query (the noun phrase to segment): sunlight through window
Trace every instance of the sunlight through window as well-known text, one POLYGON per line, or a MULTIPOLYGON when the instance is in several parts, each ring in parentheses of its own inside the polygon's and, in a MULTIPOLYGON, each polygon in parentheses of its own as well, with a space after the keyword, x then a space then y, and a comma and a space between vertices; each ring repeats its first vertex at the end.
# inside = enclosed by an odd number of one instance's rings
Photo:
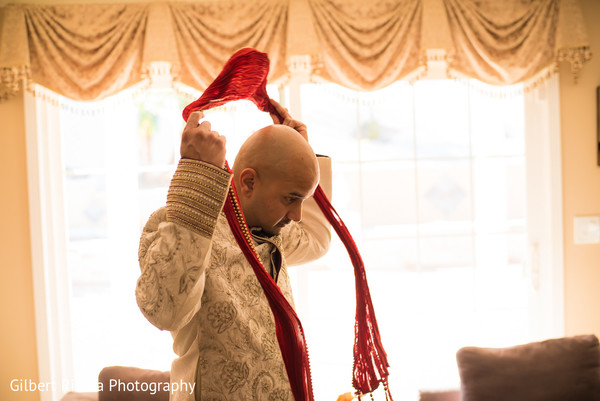
MULTIPOLYGON (((356 92, 331 84, 304 84, 301 93, 301 111, 314 152, 332 156, 334 169, 334 204, 355 238, 364 259, 383 340, 391 365, 391 390, 398 399, 416 400, 419 389, 457 388, 459 384, 454 354, 462 345, 502 345, 528 341, 529 305, 523 270, 526 234, 525 189, 524 109, 522 96, 492 96, 470 81, 399 82, 377 92, 356 92)), ((153 327, 141 314, 135 302, 135 283, 139 273, 136 251, 141 230, 150 213, 164 205, 169 184, 178 160, 183 107, 200 94, 152 90, 141 93, 125 94, 97 103, 78 103, 64 100, 61 116, 68 231, 68 262, 71 281, 72 332, 75 379, 78 391, 95 391, 99 371, 105 366, 122 365, 169 371, 173 357, 171 336, 153 327)), ((330 400, 351 389, 352 350, 354 315, 354 281, 351 264, 341 242, 335 239, 327 256, 305 267, 291 269, 297 308, 307 334, 316 399, 330 400)), ((238 101, 205 113, 214 130, 227 136, 228 159, 231 164, 242 142, 255 130, 272 122, 250 102, 238 101)), ((270 96, 279 99, 277 88, 269 87, 270 96)))

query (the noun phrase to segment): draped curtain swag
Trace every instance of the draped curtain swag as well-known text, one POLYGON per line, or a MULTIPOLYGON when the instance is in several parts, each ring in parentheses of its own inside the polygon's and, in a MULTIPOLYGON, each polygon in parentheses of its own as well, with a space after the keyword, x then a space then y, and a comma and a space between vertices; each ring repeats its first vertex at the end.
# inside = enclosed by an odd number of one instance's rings
POLYGON ((591 56, 581 10, 576 0, 258 0, 250 2, 242 0, 201 0, 196 2, 58 5, 10 5, 1 9, 0 58, 0 101, 17 93, 23 80, 37 83, 67 97, 78 100, 101 99, 152 76, 153 68, 162 64, 171 80, 202 90, 213 80, 231 54, 242 47, 252 47, 269 54, 271 61, 270 82, 285 82, 300 56, 312 77, 328 80, 353 89, 370 90, 381 88, 397 80, 422 76, 432 61, 445 61, 448 77, 467 76, 495 85, 531 82, 556 69, 560 61, 569 61, 574 77, 591 56))
POLYGON ((449 60, 449 68, 464 76, 473 77, 490 84, 500 85, 526 81, 558 61, 566 60, 571 61, 572 71, 577 74, 583 62, 591 59, 591 53, 586 42, 581 13, 574 6, 574 0, 505 0, 501 1, 489 0, 483 1, 443 0, 454 47, 449 60), (571 33, 568 37, 564 37, 566 25, 571 33))
POLYGON ((180 82, 196 88, 204 89, 213 81, 231 55, 241 48, 250 47, 269 54, 271 63, 269 79, 276 80, 285 74, 285 56, 287 17, 287 2, 276 0, 250 1, 229 0, 216 0, 211 2, 191 3, 172 3, 170 7, 179 60, 181 64, 180 82))
POLYGON ((422 15, 422 2, 414 0, 384 1, 344 0, 310 0, 316 32, 321 49, 319 54, 324 68, 320 75, 326 79, 354 89, 374 89, 386 86, 400 79, 420 66, 422 15))
POLYGON ((84 100, 99 98, 112 94, 138 81, 140 76, 142 47, 147 24, 148 8, 137 5, 123 6, 76 5, 72 6, 27 7, 23 9, 28 36, 29 54, 29 66, 35 82, 69 98, 84 100))

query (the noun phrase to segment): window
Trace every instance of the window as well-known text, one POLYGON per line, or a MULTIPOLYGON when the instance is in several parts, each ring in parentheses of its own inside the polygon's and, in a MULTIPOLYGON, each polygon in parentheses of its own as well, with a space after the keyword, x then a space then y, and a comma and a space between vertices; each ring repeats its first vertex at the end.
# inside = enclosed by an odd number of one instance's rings
POLYGON ((136 251, 142 225, 151 211, 164 204, 168 184, 178 159, 178 132, 183 127, 179 115, 181 99, 173 93, 148 92, 142 95, 125 94, 94 104, 82 104, 61 98, 60 126, 64 153, 64 173, 68 256, 67 260, 71 281, 71 330, 74 377, 74 389, 78 391, 91 391, 97 387, 97 375, 103 367, 113 365, 138 366, 168 371, 175 354, 171 351, 172 341, 169 333, 154 329, 140 313, 135 300, 135 284, 139 271, 136 251))
MULTIPOLYGON (((418 389, 458 388, 459 382, 454 354, 461 346, 479 344, 500 346, 525 342, 530 338, 528 319, 530 319, 528 280, 525 275, 526 219, 524 96, 494 97, 486 94, 471 81, 419 81, 412 85, 400 82, 382 90, 368 93, 353 92, 332 84, 304 85, 301 93, 303 117, 310 130, 311 141, 317 152, 334 155, 334 204, 353 234, 364 259, 381 332, 391 366, 391 388, 394 396, 403 399, 418 399, 418 389)), ((336 241, 329 254, 302 272, 298 272, 296 302, 308 334, 315 389, 318 399, 333 399, 348 386, 352 363, 354 296, 352 267, 340 241, 336 241)))
MULTIPOLYGON (((540 97, 539 91, 519 95, 519 88, 491 89, 473 81, 438 80, 396 84, 372 93, 356 92, 331 84, 305 84, 279 91, 270 86, 270 96, 301 106, 291 114, 300 115, 309 128, 310 142, 317 153, 332 155, 334 165, 334 204, 356 240, 365 263, 382 336, 391 364, 391 389, 396 399, 417 399, 418 389, 455 388, 459 385, 454 354, 463 345, 503 346, 558 334, 555 314, 562 306, 558 293, 561 279, 555 253, 548 257, 561 242, 534 234, 556 230, 556 205, 541 207, 556 186, 549 178, 548 160, 532 157, 532 142, 556 155, 556 131, 552 131, 552 96, 540 97), (553 218, 540 218, 536 213, 551 213, 553 218), (532 286, 532 276, 542 277, 532 286), (513 91, 513 96, 497 96, 513 91)), ((32 216, 38 216, 39 257, 34 257, 34 268, 45 274, 35 274, 37 308, 46 310, 37 326, 46 341, 40 348, 42 375, 72 380, 71 391, 95 391, 98 372, 106 365, 123 365, 168 370, 173 357, 170 334, 156 329, 138 311, 133 290, 139 273, 137 249, 140 232, 150 212, 164 205, 168 185, 177 162, 184 105, 199 96, 188 91, 133 90, 97 103, 77 103, 60 98, 54 103, 28 95, 28 146, 32 191, 41 188, 40 204, 32 203, 32 216), (45 134, 60 131, 60 137, 45 134)), ((350 389, 354 314, 354 280, 346 250, 335 237, 331 250, 324 258, 309 265, 291 269, 296 305, 307 334, 316 399, 333 399, 350 389)), ((206 113, 214 129, 227 135, 228 159, 231 163, 245 137, 272 120, 246 101, 231 103, 206 113)), ((545 92, 558 90, 551 80, 545 92)))

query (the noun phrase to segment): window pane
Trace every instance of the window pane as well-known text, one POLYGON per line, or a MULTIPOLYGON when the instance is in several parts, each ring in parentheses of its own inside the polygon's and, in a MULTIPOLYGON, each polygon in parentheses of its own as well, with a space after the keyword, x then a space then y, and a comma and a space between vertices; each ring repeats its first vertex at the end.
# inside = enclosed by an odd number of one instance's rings
POLYGON ((164 172, 146 172, 140 173, 138 182, 139 186, 139 204, 140 230, 144 226, 149 216, 155 211, 166 204, 166 198, 170 181, 174 172, 174 168, 164 172))
POLYGON ((417 209, 416 204, 415 169, 415 162, 370 162, 361 164, 360 187, 360 194, 362 202, 362 214, 363 228, 366 236, 375 237, 416 236, 417 209))
POLYGON ((473 150, 474 155, 480 156, 493 155, 524 155, 524 102, 522 96, 501 96, 498 92, 502 89, 494 87, 495 96, 491 96, 480 89, 481 85, 474 85, 470 93, 471 123, 473 150))
POLYGON ((373 92, 359 92, 359 117, 358 128, 360 140, 360 157, 361 161, 382 160, 412 159, 414 155, 414 135, 412 97, 412 88, 407 82, 397 82, 384 89, 373 92))
POLYGON ((315 391, 315 399, 334 400, 343 392, 350 391, 349 382, 352 373, 353 347, 353 330, 355 307, 354 284, 354 275, 351 269, 327 271, 315 269, 311 269, 306 285, 310 290, 310 294, 320 294, 320 297, 308 296, 309 304, 304 313, 299 315, 304 327, 310 358, 312 378, 315 391))
POLYGON ((330 156, 338 162, 357 161, 359 156, 357 123, 358 119, 357 110, 357 92, 332 84, 320 84, 316 85, 301 85, 301 96, 302 118, 309 130, 309 137, 311 145, 316 153, 323 154, 330 156))
POLYGON ((75 169, 86 169, 86 170, 103 168, 106 164, 106 137, 104 124, 97 117, 100 112, 77 102, 63 98, 64 104, 62 111, 63 115, 69 114, 69 118, 65 119, 61 119, 60 129, 61 133, 62 145, 64 152, 63 157, 66 170, 71 171, 75 169), (92 120, 94 124, 90 123, 92 120))
POLYGON ((478 265, 485 269, 492 269, 502 271, 509 267, 515 266, 519 269, 523 270, 525 262, 525 244, 526 242, 525 233, 513 233, 509 234, 479 234, 476 236, 477 256, 478 265))
POLYGON ((69 237, 72 240, 96 238, 105 238, 107 235, 107 230, 106 177, 100 174, 86 175, 67 174, 65 182, 65 197, 69 237))
POLYGON ((181 117, 180 99, 174 92, 158 91, 149 91, 137 101, 138 137, 139 143, 137 151, 139 159, 139 164, 143 166, 162 165, 172 165, 178 161, 180 137, 173 133, 180 133, 184 125, 184 121, 181 117))
POLYGON ((468 345, 491 347, 505 347, 511 345, 526 343, 530 337, 529 330, 531 317, 528 312, 527 304, 521 309, 502 309, 494 310, 492 309, 478 310, 473 319, 474 326, 473 328, 474 338, 468 345))
POLYGON ((433 270, 441 268, 454 267, 466 267, 474 265, 473 253, 474 253, 472 236, 463 236, 453 235, 455 236, 423 237, 420 238, 420 254, 421 266, 423 270, 433 270))
POLYGON ((469 343, 473 313, 473 291, 474 277, 472 268, 458 268, 418 273, 369 272, 368 278, 383 342, 386 348, 391 366, 390 387, 395 399, 418 400, 418 389, 448 389, 457 388, 458 378, 455 355, 457 349, 469 343))
POLYGON ((360 175, 358 163, 337 163, 333 162, 333 182, 335 182, 333 189, 332 203, 336 209, 342 216, 352 235, 360 237, 362 233, 361 206, 361 188, 358 182, 360 175))
POLYGON ((513 310, 527 309, 528 301, 528 280, 524 280, 524 271, 522 265, 511 265, 505 264, 502 269, 484 266, 477 271, 477 282, 475 287, 477 300, 477 307, 484 310, 515 309, 513 310))
POLYGON ((524 157, 517 157, 513 158, 479 158, 474 161, 473 168, 475 195, 475 206, 474 211, 477 232, 504 232, 516 229, 522 230, 525 224, 525 174, 524 157))
POLYGON ((469 160, 456 160, 454 161, 419 161, 417 165, 418 171, 418 215, 420 225, 419 229, 422 234, 431 233, 470 233, 472 229, 471 171, 469 160))
POLYGON ((102 293, 106 291, 110 286, 110 276, 109 271, 105 268, 108 264, 108 256, 105 251, 107 247, 107 243, 106 239, 80 240, 70 246, 68 250, 67 258, 67 262, 71 268, 70 271, 72 296, 75 298, 81 298, 87 295, 102 293))
POLYGON ((468 156, 470 152, 470 143, 468 109, 468 86, 452 80, 443 80, 439 81, 419 81, 414 84, 414 94, 415 122, 417 134, 417 156, 421 158, 440 157, 451 157, 468 156))
POLYGON ((418 248, 417 237, 405 239, 378 239, 363 241, 360 245, 360 250, 366 267, 369 271, 374 270, 399 271, 403 270, 416 272, 418 269, 418 248))

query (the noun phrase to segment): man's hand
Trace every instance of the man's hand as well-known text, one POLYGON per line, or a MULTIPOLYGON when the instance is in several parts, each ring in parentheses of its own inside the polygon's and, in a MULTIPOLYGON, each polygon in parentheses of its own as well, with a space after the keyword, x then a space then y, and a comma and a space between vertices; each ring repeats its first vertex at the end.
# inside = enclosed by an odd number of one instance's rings
POLYGON ((194 111, 189 115, 187 123, 183 131, 180 152, 182 158, 194 159, 212 164, 222 169, 225 163, 226 147, 225 148, 226 141, 225 137, 220 135, 215 131, 211 131, 211 124, 207 120, 199 124, 200 119, 204 117, 203 111, 194 111))
POLYGON ((299 121, 293 119, 290 115, 287 109, 273 99, 270 99, 271 103, 279 113, 283 119, 282 121, 274 114, 270 114, 274 124, 280 124, 288 126, 294 129, 302 135, 307 142, 308 142, 307 128, 305 124, 299 121))

